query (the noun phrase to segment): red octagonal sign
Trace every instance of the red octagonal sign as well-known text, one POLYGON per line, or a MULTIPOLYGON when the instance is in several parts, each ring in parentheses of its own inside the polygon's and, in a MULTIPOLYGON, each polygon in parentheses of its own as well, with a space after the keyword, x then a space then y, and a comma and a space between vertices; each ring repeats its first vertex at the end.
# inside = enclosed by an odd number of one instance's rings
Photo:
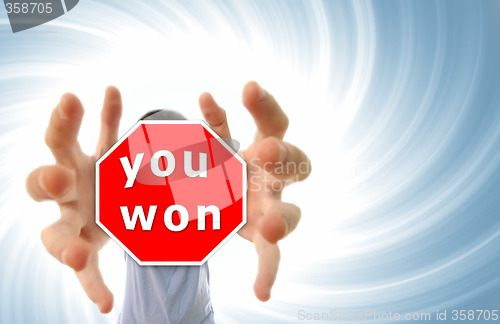
POLYGON ((142 120, 138 123, 96 162, 96 223, 141 265, 201 265, 246 223, 246 164, 240 156, 203 122, 142 120))

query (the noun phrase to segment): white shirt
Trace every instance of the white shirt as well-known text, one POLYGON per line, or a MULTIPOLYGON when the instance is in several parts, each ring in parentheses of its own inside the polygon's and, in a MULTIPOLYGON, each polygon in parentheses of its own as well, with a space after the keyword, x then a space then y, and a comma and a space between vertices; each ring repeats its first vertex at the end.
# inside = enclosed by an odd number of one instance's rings
POLYGON ((127 268, 125 297, 123 307, 117 323, 122 324, 214 324, 214 315, 210 298, 208 263, 201 266, 140 266, 129 256, 125 252, 125 257, 127 268))

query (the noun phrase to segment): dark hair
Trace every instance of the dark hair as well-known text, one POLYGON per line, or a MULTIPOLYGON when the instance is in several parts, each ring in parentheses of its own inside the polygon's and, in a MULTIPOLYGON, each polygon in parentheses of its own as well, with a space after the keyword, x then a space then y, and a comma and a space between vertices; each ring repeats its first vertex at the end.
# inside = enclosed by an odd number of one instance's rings
POLYGON ((141 120, 187 120, 184 116, 177 112, 170 110, 166 110, 156 109, 158 110, 153 110, 143 115, 140 119, 141 120))

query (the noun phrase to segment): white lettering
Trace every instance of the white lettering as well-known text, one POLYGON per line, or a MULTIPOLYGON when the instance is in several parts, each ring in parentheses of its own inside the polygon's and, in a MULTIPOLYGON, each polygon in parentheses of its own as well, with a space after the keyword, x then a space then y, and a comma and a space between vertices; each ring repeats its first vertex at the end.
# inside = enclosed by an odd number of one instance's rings
POLYGON ((171 205, 165 210, 164 217, 164 222, 166 227, 170 230, 174 232, 178 232, 183 230, 187 227, 189 220, 189 215, 187 210, 184 206, 180 205, 171 205), (180 216, 180 224, 178 225, 174 225, 173 222, 172 218, 174 210, 178 212, 180 216))
POLYGON ((212 229, 215 230, 220 230, 220 212, 219 208, 213 205, 209 205, 211 206, 198 206, 198 230, 205 230, 205 217, 207 212, 211 212, 213 219, 212 229))
POLYGON ((176 164, 174 155, 169 151, 167 150, 161 150, 154 153, 154 154, 151 159, 150 163, 151 167, 151 171, 158 177, 166 177, 172 174, 175 168, 175 164, 176 164), (165 170, 160 170, 159 165, 159 160, 161 157, 165 157, 167 161, 167 165, 165 170))
POLYGON ((124 188, 128 188, 132 187, 137 176, 142 160, 144 156, 144 153, 138 153, 136 156, 133 167, 131 167, 131 164, 127 157, 121 157, 120 160, 124 170, 127 177, 127 181, 124 188))
POLYGON ((134 230, 137 222, 137 218, 139 217, 142 229, 146 231, 151 230, 152 225, 156 212, 157 206, 151 205, 149 208, 147 219, 145 216, 142 206, 135 206, 134 211, 132 217, 130 217, 128 208, 125 206, 120 206, 120 208, 125 225, 126 230, 134 230))
POLYGON ((207 178, 207 155, 208 154, 199 152, 199 169, 195 171, 194 169, 193 171, 192 160, 192 152, 190 151, 185 151, 184 154, 184 168, 185 174, 189 177, 198 177, 207 178))

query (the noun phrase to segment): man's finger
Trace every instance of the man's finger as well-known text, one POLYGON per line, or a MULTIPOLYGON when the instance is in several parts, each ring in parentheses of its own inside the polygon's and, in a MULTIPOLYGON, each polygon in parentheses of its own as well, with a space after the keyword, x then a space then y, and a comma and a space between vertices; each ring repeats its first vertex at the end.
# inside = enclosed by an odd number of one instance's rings
POLYGON ((264 238, 271 243, 275 243, 290 234, 297 226, 300 220, 301 214, 300 208, 293 204, 280 201, 272 198, 262 200, 262 205, 263 217, 259 220, 258 227, 259 231, 264 238))
POLYGON ((271 290, 276 278, 279 266, 280 256, 280 252, 278 246, 267 241, 257 232, 254 237, 253 241, 258 255, 258 271, 254 286, 254 292, 257 298, 261 301, 266 301, 270 299, 271 295, 271 290))
POLYGON ((270 94, 255 81, 251 81, 245 85, 242 95, 243 106, 245 106, 252 116, 258 129, 258 135, 261 139, 270 136, 274 136, 281 139, 283 138, 288 127, 289 122, 288 118, 272 95, 270 94))
POLYGON ((297 147, 276 137, 267 137, 256 147, 256 157, 255 162, 257 163, 267 171, 272 173, 276 178, 283 181, 287 184, 298 181, 302 181, 308 177, 311 171, 311 164, 310 160, 304 152, 297 147))
POLYGON ((79 237, 80 231, 80 227, 77 220, 73 221, 69 219, 62 218, 43 230, 41 235, 42 241, 48 252, 54 257, 62 263, 67 265, 77 271, 85 268, 89 260, 91 253, 91 248, 89 244, 79 237))
POLYGON ((200 108, 204 118, 213 130, 222 138, 227 142, 229 141, 228 145, 233 145, 230 141, 231 136, 228 124, 225 110, 218 105, 211 94, 206 92, 199 96, 199 102, 200 108))
POLYGON ((57 162, 69 166, 73 166, 77 158, 80 148, 77 139, 82 120, 84 113, 83 107, 79 99, 74 95, 70 93, 66 93, 62 97, 56 108, 53 110, 45 136, 46 143, 51 150, 57 162))
POLYGON ((98 265, 98 257, 96 251, 86 267, 83 270, 75 272, 81 284, 89 299, 97 305, 101 313, 108 313, 112 310, 114 299, 113 295, 109 289, 105 284, 98 265))
POLYGON ((76 200, 76 188, 74 175, 71 171, 60 165, 51 165, 49 166, 42 166, 32 171, 28 176, 26 182, 26 188, 29 195, 36 201, 53 200, 60 203, 76 200))
POLYGON ((97 157, 102 156, 118 139, 119 125, 122 114, 122 100, 120 92, 116 87, 110 86, 106 90, 101 116, 101 126, 99 138, 96 149, 96 153, 97 157))

